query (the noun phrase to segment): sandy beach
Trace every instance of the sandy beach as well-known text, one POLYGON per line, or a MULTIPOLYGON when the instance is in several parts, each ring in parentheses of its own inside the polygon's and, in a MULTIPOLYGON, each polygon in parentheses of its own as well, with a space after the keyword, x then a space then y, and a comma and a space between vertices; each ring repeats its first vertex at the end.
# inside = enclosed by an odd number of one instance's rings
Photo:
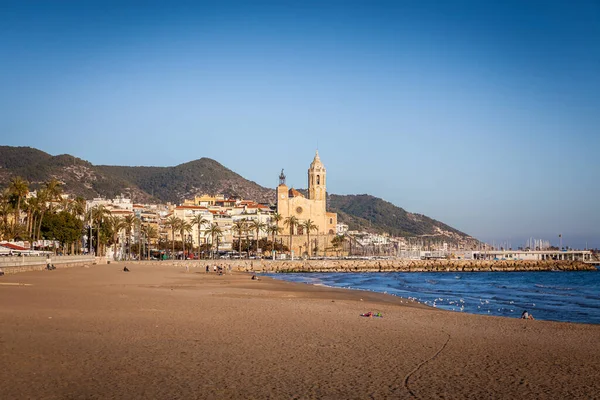
POLYGON ((486 398, 587 399, 600 398, 600 326, 479 316, 433 309, 392 296, 283 282, 266 278, 254 281, 245 272, 221 276, 192 268, 135 265, 128 274, 122 271, 123 263, 48 271, 26 272, 0 278, 0 366, 1 398, 6 399, 254 399, 321 398, 332 399, 401 398, 481 399, 486 398), (382 313, 384 318, 367 318, 359 315, 369 311, 382 313))

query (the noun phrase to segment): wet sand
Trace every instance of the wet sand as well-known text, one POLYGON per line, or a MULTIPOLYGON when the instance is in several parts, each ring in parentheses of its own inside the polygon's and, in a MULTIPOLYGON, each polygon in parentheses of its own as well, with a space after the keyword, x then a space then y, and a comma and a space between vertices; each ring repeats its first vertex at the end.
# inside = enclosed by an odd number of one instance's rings
POLYGON ((405 398, 481 399, 485 398, 600 399, 600 326, 514 319, 463 314, 434 309, 386 295, 289 283, 265 278, 255 281, 243 273, 221 276, 194 269, 186 273, 183 268, 152 266, 132 266, 129 273, 122 272, 122 263, 89 267, 21 273, 0 278, 0 397, 4 399, 182 399, 323 398, 334 399, 405 398), (366 311, 381 312, 384 318, 360 317, 366 311))

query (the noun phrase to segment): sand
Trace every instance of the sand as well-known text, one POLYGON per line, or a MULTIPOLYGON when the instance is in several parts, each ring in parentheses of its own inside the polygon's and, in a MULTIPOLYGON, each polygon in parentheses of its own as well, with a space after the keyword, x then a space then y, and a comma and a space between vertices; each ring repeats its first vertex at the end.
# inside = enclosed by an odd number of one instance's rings
POLYGON ((262 399, 315 398, 340 399, 390 398, 491 399, 537 398, 541 399, 600 398, 600 326, 501 318, 442 311, 386 295, 289 283, 265 278, 255 282, 245 273, 220 276, 195 269, 152 266, 132 266, 129 273, 122 272, 122 263, 99 266, 23 273, 0 278, 2 283, 20 283, 28 285, 0 285, 0 397, 4 399, 262 399), (360 317, 366 311, 381 312, 384 318, 360 317))

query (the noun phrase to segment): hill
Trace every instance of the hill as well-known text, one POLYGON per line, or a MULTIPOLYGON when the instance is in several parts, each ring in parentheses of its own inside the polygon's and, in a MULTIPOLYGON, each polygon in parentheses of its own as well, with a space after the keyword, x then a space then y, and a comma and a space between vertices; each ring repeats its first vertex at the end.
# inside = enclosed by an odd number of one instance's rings
POLYGON ((338 213, 338 220, 347 224, 353 229, 370 231, 385 232, 393 236, 427 236, 445 238, 450 241, 462 240, 470 238, 468 235, 441 222, 421 214, 410 213, 399 207, 382 199, 367 194, 357 195, 340 195, 330 194, 328 198, 329 210, 338 213))
MULTIPOLYGON (((266 188, 246 179, 212 159, 204 158, 171 167, 141 167, 95 165, 68 154, 54 156, 30 147, 20 147, 0 146, 0 189, 7 187, 12 177, 19 176, 28 181, 32 190, 55 178, 63 183, 64 192, 89 199, 99 197, 112 198, 121 194, 130 195, 135 202, 154 203, 163 202, 180 203, 184 199, 203 194, 223 194, 229 197, 237 197, 272 204, 276 198, 274 189, 266 188)), ((381 199, 370 195, 340 195, 330 194, 328 198, 328 209, 338 213, 338 221, 348 224, 351 229, 390 234, 396 236, 426 236, 443 237, 449 241, 474 240, 467 235, 443 223, 420 214, 414 214, 381 199)))
POLYGON ((274 190, 265 188, 249 180, 228 169, 216 161, 208 158, 201 159, 178 165, 174 167, 134 167, 102 166, 96 167, 106 175, 116 176, 133 184, 137 187, 163 201, 177 203, 186 198, 191 198, 195 195, 206 193, 213 194, 224 194, 225 196, 250 199, 260 202, 272 202, 275 198, 274 190))

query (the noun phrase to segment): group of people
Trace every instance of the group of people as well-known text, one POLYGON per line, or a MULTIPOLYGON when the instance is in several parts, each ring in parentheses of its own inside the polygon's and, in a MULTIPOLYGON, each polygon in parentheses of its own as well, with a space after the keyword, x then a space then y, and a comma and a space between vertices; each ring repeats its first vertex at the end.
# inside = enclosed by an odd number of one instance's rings
POLYGON ((46 260, 46 270, 53 270, 57 268, 52 264, 51 260, 52 259, 48 256, 46 260))
MULTIPOLYGON (((218 273, 218 275, 223 275, 223 274, 225 270, 223 266, 213 265, 213 272, 218 273)), ((208 264, 206 267, 206 273, 209 273, 210 271, 210 267, 208 264)), ((229 273, 231 273, 231 266, 228 267, 229 273)))

